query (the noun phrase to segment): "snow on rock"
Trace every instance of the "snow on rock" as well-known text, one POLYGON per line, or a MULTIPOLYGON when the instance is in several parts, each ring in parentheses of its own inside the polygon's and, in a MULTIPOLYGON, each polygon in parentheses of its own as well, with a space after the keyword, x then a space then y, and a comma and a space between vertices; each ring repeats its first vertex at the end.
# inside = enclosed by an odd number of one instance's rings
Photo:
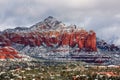
MULTIPOLYGON (((61 21, 59 21, 55 18, 50 16, 43 21, 36 24, 29 28, 22 28, 18 27, 14 29, 10 29, 3 31, 3 32, 0 36, 1 36, 0 40, 1 44, 0 45, 3 46, 12 46, 18 50, 20 50, 18 46, 19 46, 18 44, 24 45, 22 51, 26 53, 29 52, 31 52, 36 53, 34 49, 36 49, 36 47, 39 47, 43 46, 43 47, 48 49, 47 51, 53 50, 54 48, 54 51, 59 47, 66 45, 66 46, 70 46, 72 48, 76 47, 80 49, 77 51, 85 50, 83 51, 88 51, 92 52, 93 51, 97 51, 96 44, 96 33, 93 31, 92 30, 88 32, 86 30, 82 29, 76 28, 76 25, 72 25, 69 27, 65 27, 67 26, 62 25, 61 21), (14 46, 17 45, 16 47, 14 46), (58 30, 59 29, 61 30, 58 30), (27 51, 28 50, 30 51, 27 51)), ((21 46, 20 48, 22 48, 21 46)))
MULTIPOLYGON (((49 17, 42 21, 34 25, 29 28, 22 27, 18 27, 14 29, 9 29, 5 30, 2 32, 0 32, 0 47, 3 48, 7 46, 10 46, 14 48, 20 52, 20 53, 24 53, 25 55, 48 58, 53 58, 61 56, 65 56, 76 55, 82 53, 92 53, 97 52, 97 54, 102 54, 105 52, 110 53, 108 54, 114 53, 112 52, 118 53, 120 52, 120 48, 119 47, 114 45, 115 44, 109 44, 103 40, 96 38, 96 34, 93 30, 87 31, 86 30, 75 25, 73 25, 67 26, 60 21, 59 21, 55 18, 51 16, 49 16, 49 17)), ((117 53, 116 59, 118 59, 118 55, 117 53)), ((105 53, 104 55, 106 55, 105 53)), ((5 55, 4 57, 6 57, 5 55)), ((113 60, 112 62, 114 62, 113 60)), ((115 58, 114 59, 115 61, 115 58)))

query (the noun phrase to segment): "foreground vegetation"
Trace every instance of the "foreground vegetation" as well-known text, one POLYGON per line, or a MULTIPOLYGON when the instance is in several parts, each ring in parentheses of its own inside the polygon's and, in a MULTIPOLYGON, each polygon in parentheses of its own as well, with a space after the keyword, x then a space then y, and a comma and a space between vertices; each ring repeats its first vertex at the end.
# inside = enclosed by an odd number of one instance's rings
MULTIPOLYGON (((85 64, 86 63, 72 61, 68 62, 60 62, 46 61, 38 62, 35 61, 31 62, 18 62, 20 63, 14 62, 13 64, 11 61, 12 66, 9 65, 9 69, 5 71, 1 71, 0 76, 0 80, 120 80, 120 68, 118 65, 117 67, 111 66, 112 67, 104 66, 96 66, 85 64), (17 64, 17 68, 15 64, 15 63, 17 64), (19 65, 20 64, 22 65, 19 65), (15 68, 12 68, 13 67, 15 68)), ((8 69, 8 64, 7 67, 8 69)))

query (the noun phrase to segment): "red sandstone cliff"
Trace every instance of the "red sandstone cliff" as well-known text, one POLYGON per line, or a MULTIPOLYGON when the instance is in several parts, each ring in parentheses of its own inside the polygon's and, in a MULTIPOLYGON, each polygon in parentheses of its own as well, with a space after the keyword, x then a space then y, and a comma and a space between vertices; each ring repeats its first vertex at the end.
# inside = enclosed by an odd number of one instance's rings
POLYGON ((75 45, 78 45, 79 50, 80 49, 85 48, 86 51, 94 51, 98 50, 96 48, 96 33, 93 31, 88 32, 84 30, 75 30, 71 32, 64 31, 60 32, 61 31, 53 31, 41 32, 37 32, 21 33, 23 32, 17 33, 4 33, 4 34, 0 36, 0 40, 1 44, 0 45, 3 46, 9 46, 13 43, 16 43, 25 45, 29 45, 33 47, 36 46, 40 46, 44 43, 46 46, 50 47, 54 47, 54 45, 62 46, 67 45, 69 45, 71 47, 75 47, 75 45))

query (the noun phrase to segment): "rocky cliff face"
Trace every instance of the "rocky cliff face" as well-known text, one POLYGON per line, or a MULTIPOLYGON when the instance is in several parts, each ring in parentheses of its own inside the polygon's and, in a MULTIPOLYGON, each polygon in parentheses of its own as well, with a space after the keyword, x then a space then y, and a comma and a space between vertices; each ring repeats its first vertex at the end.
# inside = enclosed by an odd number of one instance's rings
POLYGON ((82 29, 76 28, 76 26, 73 26, 67 27, 62 23, 59 21, 58 21, 54 18, 50 16, 51 17, 46 18, 45 20, 41 22, 36 24, 29 28, 20 28, 20 27, 13 29, 8 29, 1 33, 0 36, 0 44, 1 42, 0 46, 12 46, 14 44, 19 44, 24 46, 25 48, 25 46, 36 47, 36 46, 38 47, 43 46, 45 48, 51 48, 52 50, 61 47, 66 46, 70 46, 68 47, 74 48, 74 47, 78 48, 77 51, 82 51, 80 50, 89 51, 97 51, 96 44, 96 35, 94 31, 90 31, 88 32, 82 29))
MULTIPOLYGON (((67 26, 60 21, 59 21, 54 18, 50 16, 49 17, 45 19, 45 20, 38 23, 34 25, 29 28, 22 27, 18 27, 14 29, 9 29, 5 30, 2 32, 0 32, 0 47, 4 49, 4 47, 9 46, 13 47, 14 48, 20 52, 20 53, 24 53, 31 56, 37 57, 52 58, 52 59, 56 57, 57 55, 57 58, 62 56, 63 57, 67 57, 73 55, 78 55, 81 53, 93 53, 98 51, 98 52, 102 50, 103 51, 115 51, 119 52, 120 49, 116 46, 107 44, 107 43, 102 40, 100 40, 96 38, 96 34, 95 32, 91 30, 92 31, 87 31, 83 29, 78 27, 75 25, 67 26)), ((93 54, 93 58, 96 55, 98 54, 93 54)), ((4 56, 4 53, 1 53, 1 55, 3 54, 4 56)), ((105 55, 104 53, 103 55, 105 55)), ((109 58, 109 55, 108 56, 109 58)))
POLYGON ((77 29, 75 29, 71 30, 71 29, 67 31, 66 30, 60 31, 52 31, 36 32, 31 32, 33 31, 25 33, 23 32, 16 32, 18 33, 13 32, 11 33, 7 32, 3 33, 0 37, 0 42, 1 42, 0 46, 10 46, 14 43, 15 44, 21 44, 25 46, 35 47, 36 46, 41 46, 53 48, 58 48, 58 47, 66 45, 71 47, 72 48, 76 46, 80 49, 78 50, 82 50, 84 47, 84 51, 94 51, 98 50, 96 48, 96 36, 95 32, 92 31, 88 32, 84 30, 80 29, 75 30, 77 29))

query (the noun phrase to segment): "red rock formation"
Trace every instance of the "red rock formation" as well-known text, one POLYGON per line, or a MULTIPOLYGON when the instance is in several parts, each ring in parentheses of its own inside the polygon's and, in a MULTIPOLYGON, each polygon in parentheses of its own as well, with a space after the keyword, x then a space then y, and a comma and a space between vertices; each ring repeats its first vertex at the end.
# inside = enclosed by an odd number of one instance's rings
POLYGON ((62 40, 61 38, 62 44, 60 45, 64 46, 65 45, 69 45, 70 36, 71 35, 66 32, 65 31, 62 35, 62 40))
POLYGON ((20 58, 20 56, 18 56, 18 53, 14 48, 7 46, 5 47, 0 48, 0 59, 9 59, 20 58))
POLYGON ((89 35, 87 36, 86 43, 85 45, 88 50, 91 51, 97 51, 96 46, 96 35, 94 31, 90 31, 89 35))
POLYGON ((0 36, 0 46, 10 46, 11 45, 11 41, 10 40, 5 37, 7 36, 1 35, 0 36))
POLYGON ((0 35, 0 42, 1 42, 0 46, 10 46, 12 42, 13 43, 16 43, 25 45, 29 45, 33 47, 36 46, 42 46, 40 45, 44 44, 48 47, 54 47, 55 44, 56 46, 56 44, 60 46, 69 45, 71 47, 76 47, 74 46, 78 45, 78 47, 80 50, 84 48, 87 51, 95 51, 97 50, 96 45, 96 35, 94 31, 86 32, 88 31, 82 30, 72 30, 71 32, 64 30, 61 32, 57 31, 53 31, 39 32, 31 32, 33 31, 26 33, 21 32, 17 33, 5 33, 2 35, 0 35))
POLYGON ((76 36, 74 32, 73 32, 69 34, 70 38, 69 36, 70 39, 69 40, 70 42, 69 43, 70 47, 75 47, 77 40, 75 37, 76 36))

